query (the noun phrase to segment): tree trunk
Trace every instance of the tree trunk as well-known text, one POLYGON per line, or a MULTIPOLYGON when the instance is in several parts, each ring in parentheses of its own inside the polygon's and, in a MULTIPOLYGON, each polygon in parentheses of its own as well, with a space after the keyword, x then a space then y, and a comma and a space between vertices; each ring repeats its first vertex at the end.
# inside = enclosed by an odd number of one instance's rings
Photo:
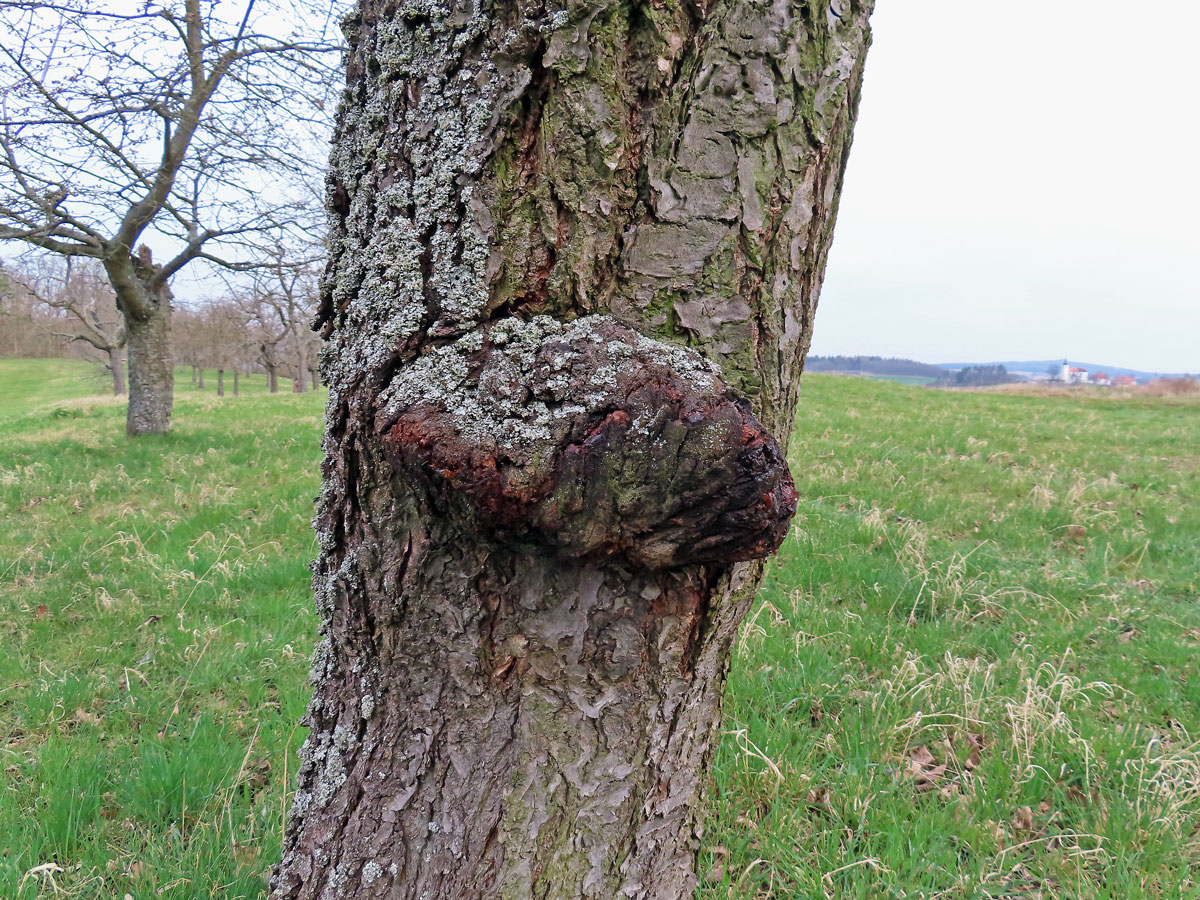
POLYGON ((302 366, 295 366, 293 370, 293 393, 302 393, 307 390, 306 381, 306 369, 302 366))
POLYGON ((198 380, 197 387, 201 390, 205 389, 204 375, 205 371, 204 367, 199 367, 198 374, 198 380))
POLYGON ((121 349, 116 347, 111 347, 106 350, 107 364, 113 379, 113 396, 122 396, 126 393, 124 363, 124 355, 121 349))
POLYGON ((217 374, 218 381, 217 383, 218 387, 217 392, 219 397, 224 397, 224 370, 219 368, 218 367, 217 374))
POLYGON ((236 397, 239 395, 239 371, 236 367, 233 371, 233 396, 236 397))
POLYGON ((197 386, 197 368, 194 364, 191 367, 191 379, 193 386, 197 386))
MULTIPOLYGON (((129 398, 126 427, 127 436, 132 437, 149 434, 163 434, 169 430, 173 399, 174 374, 170 346, 171 316, 171 296, 168 287, 162 286, 156 292, 144 291, 149 312, 144 316, 133 315, 122 305, 127 334, 126 351, 128 364, 129 398)), ((118 291, 119 306, 121 296, 118 291)))
POLYGON ((270 394, 278 393, 279 388, 277 371, 274 366, 268 366, 267 371, 267 376, 269 392, 270 394))
POLYGON ((681 900, 694 891, 693 871, 731 646, 770 553, 785 536, 796 499, 783 458, 828 249, 869 37, 869 1, 623 5, 584 0, 560 14, 536 5, 451 2, 413 10, 382 0, 362 0, 348 25, 347 84, 332 157, 330 258, 318 320, 326 339, 322 375, 329 392, 315 582, 322 631, 295 804, 272 887, 274 898, 495 898, 681 900))
POLYGON ((316 368, 310 365, 308 369, 310 380, 310 386, 312 390, 316 390, 320 384, 318 372, 316 368))

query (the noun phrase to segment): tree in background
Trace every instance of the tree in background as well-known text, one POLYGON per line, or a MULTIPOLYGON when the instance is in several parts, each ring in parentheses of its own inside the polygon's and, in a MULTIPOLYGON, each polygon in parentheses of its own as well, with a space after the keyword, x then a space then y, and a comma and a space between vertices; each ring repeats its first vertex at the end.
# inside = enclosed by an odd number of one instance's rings
POLYGON ((329 389, 315 579, 321 631, 297 791, 273 898, 496 898, 680 900, 689 896, 731 645, 762 575, 761 562, 785 537, 797 501, 784 460, 852 133, 869 33, 870 0, 609 3, 583 0, 555 10, 539 3, 361 1, 345 26, 350 45, 329 180, 330 254, 317 318, 326 340, 321 370, 329 389))
POLYGON ((56 332, 62 317, 59 311, 47 308, 25 285, 23 277, 10 266, 0 265, 0 357, 61 357, 67 354, 69 342, 56 332))
POLYGON ((114 396, 126 394, 125 369, 125 349, 127 332, 112 290, 100 265, 94 260, 83 260, 73 263, 70 257, 60 259, 44 258, 27 260, 16 276, 38 303, 67 315, 56 320, 53 334, 92 349, 111 376, 114 396))
POLYGON ((1003 363, 993 365, 985 365, 967 366, 946 377, 949 382, 955 386, 986 386, 1010 383, 1021 380, 1016 376, 1010 375, 1003 363))
POLYGON ((324 37, 330 9, 250 0, 229 6, 189 0, 116 5, 95 0, 9 0, 0 9, 0 237, 69 258, 88 257, 102 264, 124 321, 128 354, 130 395, 126 429, 129 436, 167 431, 170 422, 173 380, 171 348, 172 278, 186 266, 200 262, 237 270, 256 263, 250 243, 258 236, 288 226, 295 202, 287 188, 312 170, 313 131, 319 132, 337 43, 324 37))
POLYGON ((317 307, 317 261, 322 254, 318 245, 299 246, 278 241, 263 249, 263 259, 248 290, 241 292, 237 301, 259 344, 259 360, 267 372, 270 393, 277 393, 279 372, 290 372, 294 392, 307 391, 310 374, 315 366, 317 340, 310 327, 317 307))
POLYGON ((237 304, 230 300, 223 300, 207 304, 203 310, 205 325, 207 351, 205 357, 207 363, 217 370, 217 392, 219 397, 225 396, 225 374, 230 371, 233 375, 233 396, 238 395, 238 379, 241 371, 248 370, 253 358, 245 317, 237 304))

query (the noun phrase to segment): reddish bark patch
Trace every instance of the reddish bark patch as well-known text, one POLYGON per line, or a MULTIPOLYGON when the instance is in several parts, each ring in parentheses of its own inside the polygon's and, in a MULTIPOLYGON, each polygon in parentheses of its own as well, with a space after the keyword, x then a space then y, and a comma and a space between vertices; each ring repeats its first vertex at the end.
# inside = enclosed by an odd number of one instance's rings
MULTIPOLYGON (((780 546, 796 508, 797 494, 778 444, 753 416, 747 403, 712 378, 713 392, 705 392, 644 350, 642 356, 621 356, 614 389, 600 410, 580 405, 577 414, 559 417, 542 444, 514 448, 465 436, 454 411, 439 409, 427 403, 414 405, 391 417, 382 437, 385 452, 397 467, 426 479, 436 496, 450 489, 468 499, 473 514, 470 526, 498 543, 536 543, 566 557, 598 562, 615 556, 638 568, 661 569, 694 564, 720 564, 765 557, 780 546)), ((573 345, 548 342, 546 352, 561 361, 564 348, 576 355, 566 375, 573 379, 604 365, 612 366, 613 341, 573 345)), ((478 360, 480 372, 489 366, 487 345, 478 360)))

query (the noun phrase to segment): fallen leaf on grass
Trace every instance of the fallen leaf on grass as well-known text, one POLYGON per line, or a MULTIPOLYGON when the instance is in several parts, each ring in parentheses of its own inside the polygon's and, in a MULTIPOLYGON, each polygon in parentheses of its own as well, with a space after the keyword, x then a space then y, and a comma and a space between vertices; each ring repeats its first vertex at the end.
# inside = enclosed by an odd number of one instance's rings
POLYGON ((922 746, 911 752, 908 758, 908 773, 913 779, 917 792, 924 792, 936 788, 944 776, 947 768, 945 764, 937 765, 935 758, 926 745, 922 746))
POLYGON ((1020 832, 1034 832, 1033 809, 1028 806, 1022 806, 1016 810, 1012 818, 1011 823, 1014 829, 1020 832))
POLYGON ((248 866, 256 860, 261 849, 255 844, 248 844, 240 842, 234 842, 233 849, 233 854, 234 858, 239 864, 248 866))
POLYGON ((100 717, 80 707, 75 712, 71 720, 77 723, 95 725, 99 725, 101 721, 100 717))
POLYGON ((804 799, 807 804, 821 806, 828 806, 830 801, 830 795, 828 789, 824 787, 818 787, 810 790, 804 799))
POLYGON ((1067 801, 1081 805, 1086 806, 1099 801, 1099 793, 1098 788, 1093 787, 1090 795, 1077 785, 1069 785, 1064 791, 1064 797, 1067 801))
POLYGON ((724 879, 726 870, 726 859, 728 852, 724 847, 719 846, 711 850, 714 859, 713 863, 706 872, 704 877, 706 883, 711 884, 721 883, 724 879))
POLYGON ((981 751, 983 747, 983 735, 972 733, 968 733, 967 739, 971 749, 966 760, 964 761, 963 766, 966 771, 971 772, 978 768, 981 762, 981 751))
POLYGON ((1008 835, 1003 825, 999 822, 993 821, 991 824, 991 832, 993 837, 996 841, 999 848, 1003 850, 1007 847, 1008 835))

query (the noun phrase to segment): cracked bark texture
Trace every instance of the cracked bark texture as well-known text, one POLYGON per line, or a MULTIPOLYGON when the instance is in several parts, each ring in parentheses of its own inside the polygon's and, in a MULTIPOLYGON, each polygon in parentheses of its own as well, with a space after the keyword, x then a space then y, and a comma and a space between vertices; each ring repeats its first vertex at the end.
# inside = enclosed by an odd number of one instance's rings
POLYGON ((137 260, 132 267, 133 275, 126 283, 113 279, 121 288, 117 293, 118 306, 124 317, 127 336, 126 353, 128 362, 129 400, 126 421, 126 434, 130 437, 152 434, 165 434, 169 430, 173 401, 174 372, 170 341, 172 310, 172 297, 168 284, 153 284, 156 269, 147 261, 137 260), (137 305, 125 302, 123 298, 136 293, 137 305))
POLYGON ((348 21, 347 83, 329 172, 330 254, 318 316, 329 399, 314 581, 322 627, 295 804, 271 887, 274 898, 684 898, 692 892, 709 763, 719 737, 720 705, 733 639, 761 577, 761 560, 781 542, 797 501, 783 458, 832 230, 869 39, 870 3, 569 1, 564 7, 514 1, 363 0, 348 21))

